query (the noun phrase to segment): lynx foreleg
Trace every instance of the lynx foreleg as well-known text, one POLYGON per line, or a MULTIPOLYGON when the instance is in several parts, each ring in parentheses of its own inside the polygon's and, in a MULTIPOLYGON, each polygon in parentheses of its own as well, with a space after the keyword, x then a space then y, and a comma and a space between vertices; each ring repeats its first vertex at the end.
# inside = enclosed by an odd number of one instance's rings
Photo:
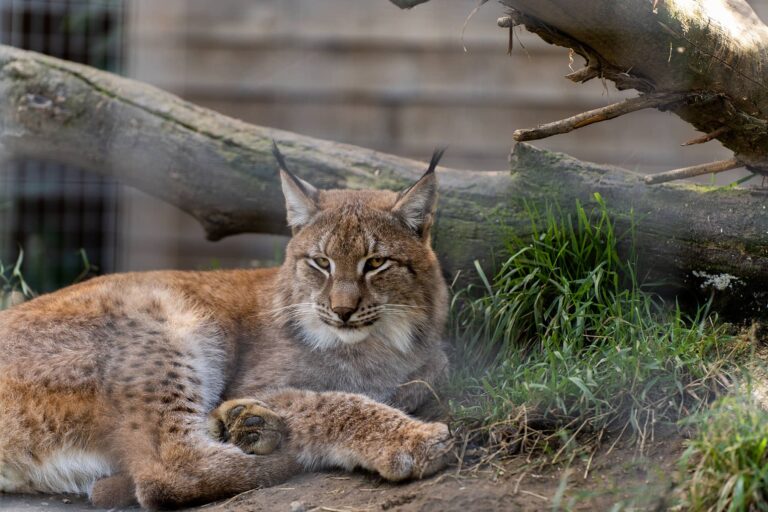
POLYGON ((329 392, 322 393, 298 390, 282 390, 263 397, 264 402, 284 419, 288 433, 286 448, 297 453, 299 462, 306 468, 338 467, 349 469, 360 467, 376 472, 386 479, 393 481, 425 477, 443 468, 452 456, 452 442, 446 425, 441 423, 426 423, 409 417, 401 411, 356 394, 329 392))

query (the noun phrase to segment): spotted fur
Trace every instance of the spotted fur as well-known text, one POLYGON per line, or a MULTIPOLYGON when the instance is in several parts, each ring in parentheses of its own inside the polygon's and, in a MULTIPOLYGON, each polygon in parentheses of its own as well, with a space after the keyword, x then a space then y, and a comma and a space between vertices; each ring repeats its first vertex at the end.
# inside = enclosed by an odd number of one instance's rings
POLYGON ((445 464, 434 450, 446 448, 447 430, 443 424, 422 422, 407 415, 423 407, 446 372, 447 361, 440 341, 447 308, 447 290, 428 238, 436 201, 435 158, 424 178, 400 194, 387 191, 318 190, 290 174, 279 157, 289 223, 294 232, 282 267, 274 269, 197 272, 155 272, 113 275, 90 280, 0 312, 0 492, 88 492, 99 505, 115 505, 134 498, 148 508, 190 505, 277 483, 302 470, 333 466, 366 468, 392 480, 424 476, 445 464))

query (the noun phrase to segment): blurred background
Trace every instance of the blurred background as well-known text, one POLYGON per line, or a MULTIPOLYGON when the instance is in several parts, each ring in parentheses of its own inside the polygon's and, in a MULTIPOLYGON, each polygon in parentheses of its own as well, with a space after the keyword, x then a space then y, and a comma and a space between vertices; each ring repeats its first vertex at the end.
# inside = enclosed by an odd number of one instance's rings
MULTIPOLYGON (((406 12, 383 0, 7 0, 0 0, 0 42, 95 66, 153 84, 200 105, 246 121, 423 160, 428 158, 434 146, 449 145, 445 166, 487 170, 506 169, 513 129, 533 126, 611 103, 636 94, 619 92, 598 80, 577 86, 562 76, 583 66, 582 58, 571 61, 568 50, 548 45, 521 29, 515 34, 513 51, 508 55, 508 30, 495 26, 503 7, 491 0, 466 21, 478 2, 470 0, 435 0, 406 12)), ((41 293, 71 283, 85 271, 100 272, 177 268, 194 269, 275 264, 281 260, 285 237, 245 234, 214 243, 205 241, 203 230, 185 214, 137 190, 55 162, 14 161, 0 169, 0 262, 14 262, 22 248, 25 256, 24 273, 30 285, 41 293)), ((697 133, 673 115, 648 110, 535 143, 589 161, 612 164, 647 173, 730 157, 717 141, 684 149, 679 146, 697 133)), ((764 19, 768 13, 768 0, 754 0, 752 5, 764 19)), ((717 179, 722 183, 732 182, 747 173, 737 170, 717 179)))

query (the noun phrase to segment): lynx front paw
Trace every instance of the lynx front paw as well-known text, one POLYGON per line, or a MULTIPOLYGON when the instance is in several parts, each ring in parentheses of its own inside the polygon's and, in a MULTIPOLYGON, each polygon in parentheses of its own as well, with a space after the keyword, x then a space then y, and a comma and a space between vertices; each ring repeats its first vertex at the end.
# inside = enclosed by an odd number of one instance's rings
POLYGON ((209 431, 211 436, 221 441, 233 443, 246 453, 264 455, 273 452, 279 445, 286 431, 285 424, 281 418, 260 401, 252 399, 238 399, 225 402, 212 412, 209 418, 209 431))
POLYGON ((453 440, 446 425, 442 423, 428 423, 408 427, 401 437, 393 439, 392 445, 383 451, 375 464, 377 472, 384 478, 391 481, 398 481, 415 478, 423 478, 431 475, 445 467, 451 460, 453 456, 453 440))

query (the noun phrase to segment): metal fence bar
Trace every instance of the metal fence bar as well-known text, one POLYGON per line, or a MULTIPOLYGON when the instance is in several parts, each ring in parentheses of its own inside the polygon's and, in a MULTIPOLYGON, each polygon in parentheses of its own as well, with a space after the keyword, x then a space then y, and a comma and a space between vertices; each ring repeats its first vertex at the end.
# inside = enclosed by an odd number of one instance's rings
MULTIPOLYGON (((26 160, 3 164, 0 174, 0 259, 7 261, 15 258, 17 242, 25 248, 28 280, 42 292, 67 284, 78 275, 81 269, 79 248, 85 249, 90 260, 106 272, 114 270, 118 244, 118 184, 112 180, 53 162, 26 160)), ((123 0, 0 0, 0 42, 119 72, 122 66, 124 9, 123 0)))

